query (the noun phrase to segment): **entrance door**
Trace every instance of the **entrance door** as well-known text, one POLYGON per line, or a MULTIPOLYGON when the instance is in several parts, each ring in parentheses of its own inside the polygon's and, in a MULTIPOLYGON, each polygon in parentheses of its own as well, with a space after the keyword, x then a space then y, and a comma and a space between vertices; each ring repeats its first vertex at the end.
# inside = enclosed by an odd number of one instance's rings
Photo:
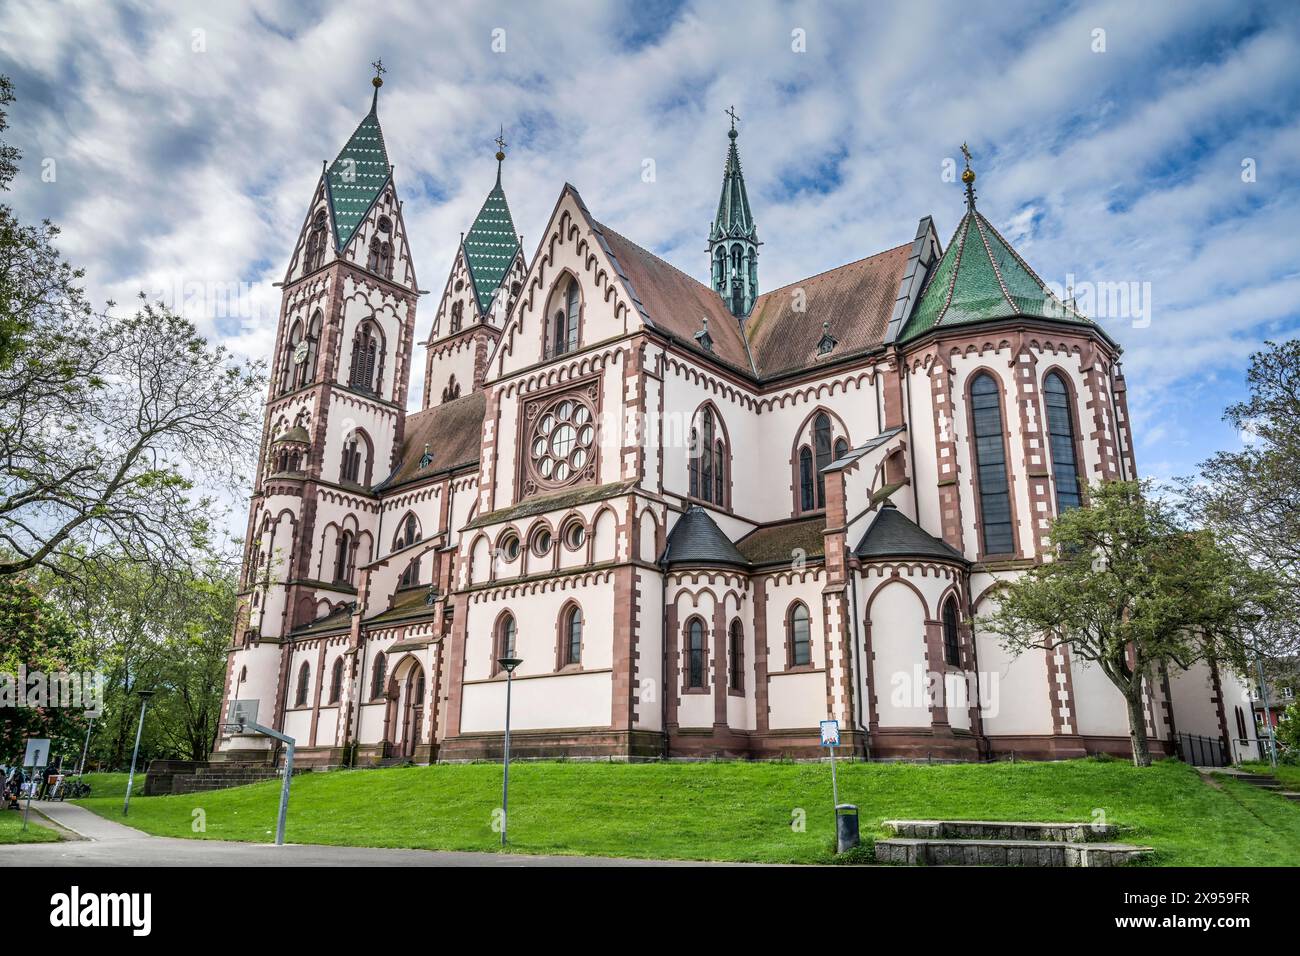
POLYGON ((411 670, 407 677, 404 696, 405 700, 401 752, 402 757, 414 757, 416 748, 421 736, 423 720, 423 710, 425 691, 425 678, 422 668, 416 665, 411 670))

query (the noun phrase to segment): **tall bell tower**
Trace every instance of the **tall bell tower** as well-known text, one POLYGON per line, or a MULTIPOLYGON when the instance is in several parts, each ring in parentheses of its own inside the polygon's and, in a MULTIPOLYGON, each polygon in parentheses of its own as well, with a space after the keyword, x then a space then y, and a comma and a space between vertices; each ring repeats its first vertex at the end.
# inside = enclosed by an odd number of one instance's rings
POLYGON ((709 235, 709 250, 711 261, 711 284, 735 316, 742 318, 748 315, 758 294, 758 242, 756 228, 750 208, 737 147, 736 113, 732 107, 725 112, 731 117, 731 127, 728 133, 729 143, 719 204, 709 235))
POLYGON ((332 163, 324 164, 285 274, 258 469, 251 500, 239 605, 227 685, 227 698, 258 698, 262 722, 281 726, 287 695, 287 665, 296 630, 357 599, 357 569, 377 557, 379 504, 369 489, 391 474, 401 447, 413 345, 418 288, 399 201, 377 113, 383 66, 376 61, 371 106, 332 163))

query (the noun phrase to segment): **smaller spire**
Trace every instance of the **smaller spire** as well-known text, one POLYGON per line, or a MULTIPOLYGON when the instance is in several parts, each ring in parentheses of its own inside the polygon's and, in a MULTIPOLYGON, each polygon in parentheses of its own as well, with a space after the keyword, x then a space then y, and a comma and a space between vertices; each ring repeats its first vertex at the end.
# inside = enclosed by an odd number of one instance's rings
POLYGON ((377 97, 379 89, 383 84, 382 74, 388 71, 382 65, 382 59, 378 59, 371 64, 375 71, 375 75, 371 80, 374 91, 372 98, 372 104, 371 113, 377 113, 377 97))
POLYGON ((961 151, 965 159, 965 168, 962 174, 962 180, 965 185, 967 206, 971 212, 975 212, 975 192, 974 185, 976 178, 976 174, 971 166, 971 154, 966 143, 962 142, 961 151))
POLYGON ((504 128, 501 124, 499 134, 495 141, 498 148, 495 157, 498 163, 497 178, 497 186, 499 187, 501 183, 501 171, 503 162, 506 157, 506 151, 507 144, 504 140, 504 128))

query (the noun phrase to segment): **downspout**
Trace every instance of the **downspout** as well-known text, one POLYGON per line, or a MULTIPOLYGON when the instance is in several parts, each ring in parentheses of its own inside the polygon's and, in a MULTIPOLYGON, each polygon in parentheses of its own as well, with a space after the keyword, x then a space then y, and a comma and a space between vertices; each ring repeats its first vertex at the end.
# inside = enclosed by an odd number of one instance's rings
MULTIPOLYGON (((846 559, 846 565, 851 576, 851 600, 853 611, 853 623, 854 657, 858 664, 857 687, 858 692, 855 696, 854 707, 858 728, 863 731, 864 760, 870 761, 869 739, 867 722, 863 719, 862 708, 866 693, 865 680, 865 667, 862 657, 862 646, 860 634, 858 583, 858 575, 846 559)), ((845 552, 849 550, 846 543, 845 552)))
POLYGON ((666 601, 667 595, 667 571, 666 562, 662 559, 658 562, 661 575, 661 621, 661 728, 663 739, 663 747, 662 758, 666 761, 669 757, 669 733, 667 724, 668 712, 668 695, 670 691, 668 683, 668 618, 666 601))
POLYGON ((910 484, 912 485, 914 502, 914 513, 917 524, 919 525, 921 516, 919 505, 919 491, 915 458, 915 437, 911 433, 911 425, 913 420, 910 383, 910 374, 906 374, 906 368, 900 356, 900 368, 904 370, 904 378, 906 394, 906 420, 904 424, 908 431, 908 445, 910 468, 910 484))
POLYGON ((987 736, 984 732, 980 674, 978 659, 978 643, 976 631, 969 570, 968 568, 964 578, 964 588, 967 606, 971 614, 971 624, 970 629, 971 639, 972 661, 975 671, 975 697, 976 709, 975 718, 978 722, 978 732, 977 746, 981 754, 990 751, 987 736))

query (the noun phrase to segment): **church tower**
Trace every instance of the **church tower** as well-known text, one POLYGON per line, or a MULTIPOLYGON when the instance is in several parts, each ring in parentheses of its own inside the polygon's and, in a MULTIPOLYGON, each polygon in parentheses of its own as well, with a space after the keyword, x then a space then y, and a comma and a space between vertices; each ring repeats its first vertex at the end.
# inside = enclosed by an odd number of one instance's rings
POLYGON ((322 169, 285 276, 258 469, 251 498, 246 550, 227 696, 260 699, 262 722, 280 726, 288 695, 286 667, 294 630, 357 600, 357 570, 377 555, 379 506, 370 488, 390 475, 402 446, 418 290, 402 214, 377 113, 382 64, 376 63, 371 106, 333 162, 322 169))
POLYGON ((528 267, 501 182, 506 145, 503 132, 496 139, 496 179, 470 229, 461 239, 426 346, 426 367, 423 408, 445 403, 483 387, 488 358, 502 332, 508 312, 518 296, 528 267))
POLYGON ((718 208, 710 230, 709 249, 711 260, 711 284, 735 316, 742 318, 748 315, 758 294, 757 266, 758 242, 755 224, 751 213, 737 148, 736 114, 734 108, 727 111, 732 120, 728 135, 730 140, 718 208))

